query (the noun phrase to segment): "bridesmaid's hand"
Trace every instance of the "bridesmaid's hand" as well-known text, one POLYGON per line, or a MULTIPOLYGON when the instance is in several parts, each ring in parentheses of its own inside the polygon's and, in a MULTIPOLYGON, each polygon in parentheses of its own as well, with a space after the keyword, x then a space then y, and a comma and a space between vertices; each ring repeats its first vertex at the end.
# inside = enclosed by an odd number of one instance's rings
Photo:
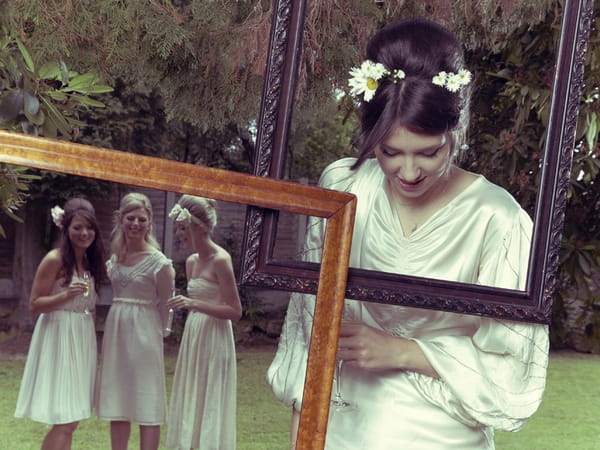
POLYGON ((167 306, 172 309, 190 309, 191 306, 193 306, 193 300, 186 297, 182 295, 177 295, 167 300, 167 306))
POLYGON ((66 300, 70 300, 82 294, 86 291, 88 287, 86 283, 79 281, 73 281, 64 292, 65 292, 66 300))

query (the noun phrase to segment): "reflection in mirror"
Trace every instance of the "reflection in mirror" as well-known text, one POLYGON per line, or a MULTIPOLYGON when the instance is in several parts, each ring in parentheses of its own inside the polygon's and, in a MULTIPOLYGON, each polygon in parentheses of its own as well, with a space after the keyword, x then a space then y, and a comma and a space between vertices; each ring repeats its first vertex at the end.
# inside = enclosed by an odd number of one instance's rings
MULTIPOLYGON (((89 197, 95 209, 101 238, 105 249, 110 249, 110 237, 120 199, 129 192, 143 193, 150 199, 153 211, 152 229, 164 254, 173 261, 177 277, 177 287, 190 297, 199 297, 200 282, 192 282, 192 293, 185 276, 185 261, 194 251, 189 240, 176 230, 177 224, 168 216, 181 195, 176 193, 44 171, 42 181, 30 185, 28 205, 22 209, 23 222, 19 223, 3 216, 1 222, 7 237, 0 240, 1 276, 3 314, 20 324, 21 330, 32 329, 37 317, 28 311, 27 301, 37 266, 44 254, 59 243, 60 230, 53 224, 50 211, 53 206, 64 206, 66 197, 80 195, 89 197)), ((272 358, 280 321, 271 317, 279 317, 286 306, 284 292, 253 288, 241 288, 239 292, 246 316, 244 320, 234 322, 230 344, 234 341, 237 348, 228 348, 229 353, 215 350, 219 358, 225 358, 237 365, 242 376, 230 392, 230 399, 235 400, 236 389, 239 394, 237 414, 241 429, 238 433, 230 426, 226 431, 249 445, 253 442, 260 443, 265 437, 257 429, 280 436, 280 442, 288 442, 288 418, 282 419, 285 408, 276 402, 264 381, 266 365, 272 358), (263 405, 266 417, 259 417, 255 414, 257 395, 263 405), (277 417, 269 415, 269 411, 281 411, 277 417)), ((217 223, 212 232, 214 246, 231 256, 232 264, 227 266, 238 270, 246 205, 216 200, 217 223)), ((178 377, 175 362, 180 346, 187 351, 183 329, 193 315, 190 308, 176 309, 173 331, 165 340, 167 391, 171 399, 179 383, 183 382, 182 377, 178 377)), ((113 301, 114 293, 110 283, 106 280, 100 286, 94 315, 100 351, 108 313, 113 301)), ((198 272, 192 272, 192 276, 209 277, 222 276, 203 265, 198 272)), ((207 334, 195 328, 198 338, 214 343, 207 334)), ((210 388, 211 395, 215 394, 214 383, 189 383, 210 388)), ((13 415, 14 403, 3 414, 8 417, 13 415)), ((205 354, 208 344, 193 346, 205 354)), ((233 274, 229 280, 232 288, 237 288, 233 274)), ((186 391, 186 398, 194 399, 199 397, 186 391)), ((39 444, 23 439, 23 446, 39 444)), ((197 318, 193 323, 196 328, 203 324, 197 318)), ((170 430, 174 428, 170 423, 166 430, 170 430)), ((25 350, 29 342, 23 342, 25 350)), ((217 385, 225 387, 221 380, 217 385)), ((222 377, 208 375, 213 379, 222 377)))

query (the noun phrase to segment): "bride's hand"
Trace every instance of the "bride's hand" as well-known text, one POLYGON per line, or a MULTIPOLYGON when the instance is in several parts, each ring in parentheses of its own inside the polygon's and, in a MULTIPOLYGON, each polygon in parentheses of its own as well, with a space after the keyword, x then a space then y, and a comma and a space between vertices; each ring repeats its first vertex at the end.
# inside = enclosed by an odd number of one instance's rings
POLYGON ((387 334, 383 331, 358 322, 346 322, 342 321, 338 346, 338 359, 344 359, 344 365, 348 365, 365 370, 377 371, 396 370, 409 370, 419 372, 430 376, 437 377, 437 373, 426 358, 420 347, 415 341, 387 334))
POLYGON ((359 322, 350 322, 342 321, 338 346, 338 359, 344 359, 344 364, 367 370, 378 370, 401 369, 394 360, 393 353, 397 350, 398 340, 404 341, 404 339, 395 337, 381 331, 359 322))

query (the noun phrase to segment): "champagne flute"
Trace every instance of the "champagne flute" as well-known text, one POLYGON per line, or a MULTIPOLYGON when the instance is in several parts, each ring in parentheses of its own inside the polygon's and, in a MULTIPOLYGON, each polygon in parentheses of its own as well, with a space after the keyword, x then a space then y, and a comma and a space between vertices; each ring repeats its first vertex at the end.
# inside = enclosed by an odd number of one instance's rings
POLYGON ((84 300, 84 313, 89 316, 90 312, 88 308, 88 301, 90 294, 91 279, 91 275, 89 271, 84 271, 82 274, 82 278, 84 283, 86 284, 86 288, 83 294, 84 300))
MULTIPOLYGON (((336 362, 334 375, 335 389, 334 396, 331 401, 331 404, 335 411, 343 412, 352 411, 357 409, 356 403, 350 402, 343 398, 341 390, 341 386, 343 359, 336 359, 336 362)), ((355 313, 345 302, 342 314, 342 321, 361 321, 362 305, 357 302, 356 306, 357 308, 355 313)))
MULTIPOLYGON (((167 323, 165 327, 163 335, 166 337, 173 331, 173 326, 174 310, 171 308, 169 308, 168 311, 167 323)), ((175 296, 179 295, 179 290, 175 288, 173 288, 171 293, 171 297, 175 297, 175 296)))

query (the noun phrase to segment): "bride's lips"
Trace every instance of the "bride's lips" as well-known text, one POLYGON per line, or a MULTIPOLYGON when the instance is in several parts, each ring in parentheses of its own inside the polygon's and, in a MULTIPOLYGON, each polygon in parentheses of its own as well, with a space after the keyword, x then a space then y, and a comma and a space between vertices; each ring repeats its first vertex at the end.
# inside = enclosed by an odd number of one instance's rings
POLYGON ((410 182, 403 180, 399 178, 396 178, 396 181, 399 186, 406 190, 415 190, 419 188, 421 183, 426 179, 422 178, 414 182, 410 182))

